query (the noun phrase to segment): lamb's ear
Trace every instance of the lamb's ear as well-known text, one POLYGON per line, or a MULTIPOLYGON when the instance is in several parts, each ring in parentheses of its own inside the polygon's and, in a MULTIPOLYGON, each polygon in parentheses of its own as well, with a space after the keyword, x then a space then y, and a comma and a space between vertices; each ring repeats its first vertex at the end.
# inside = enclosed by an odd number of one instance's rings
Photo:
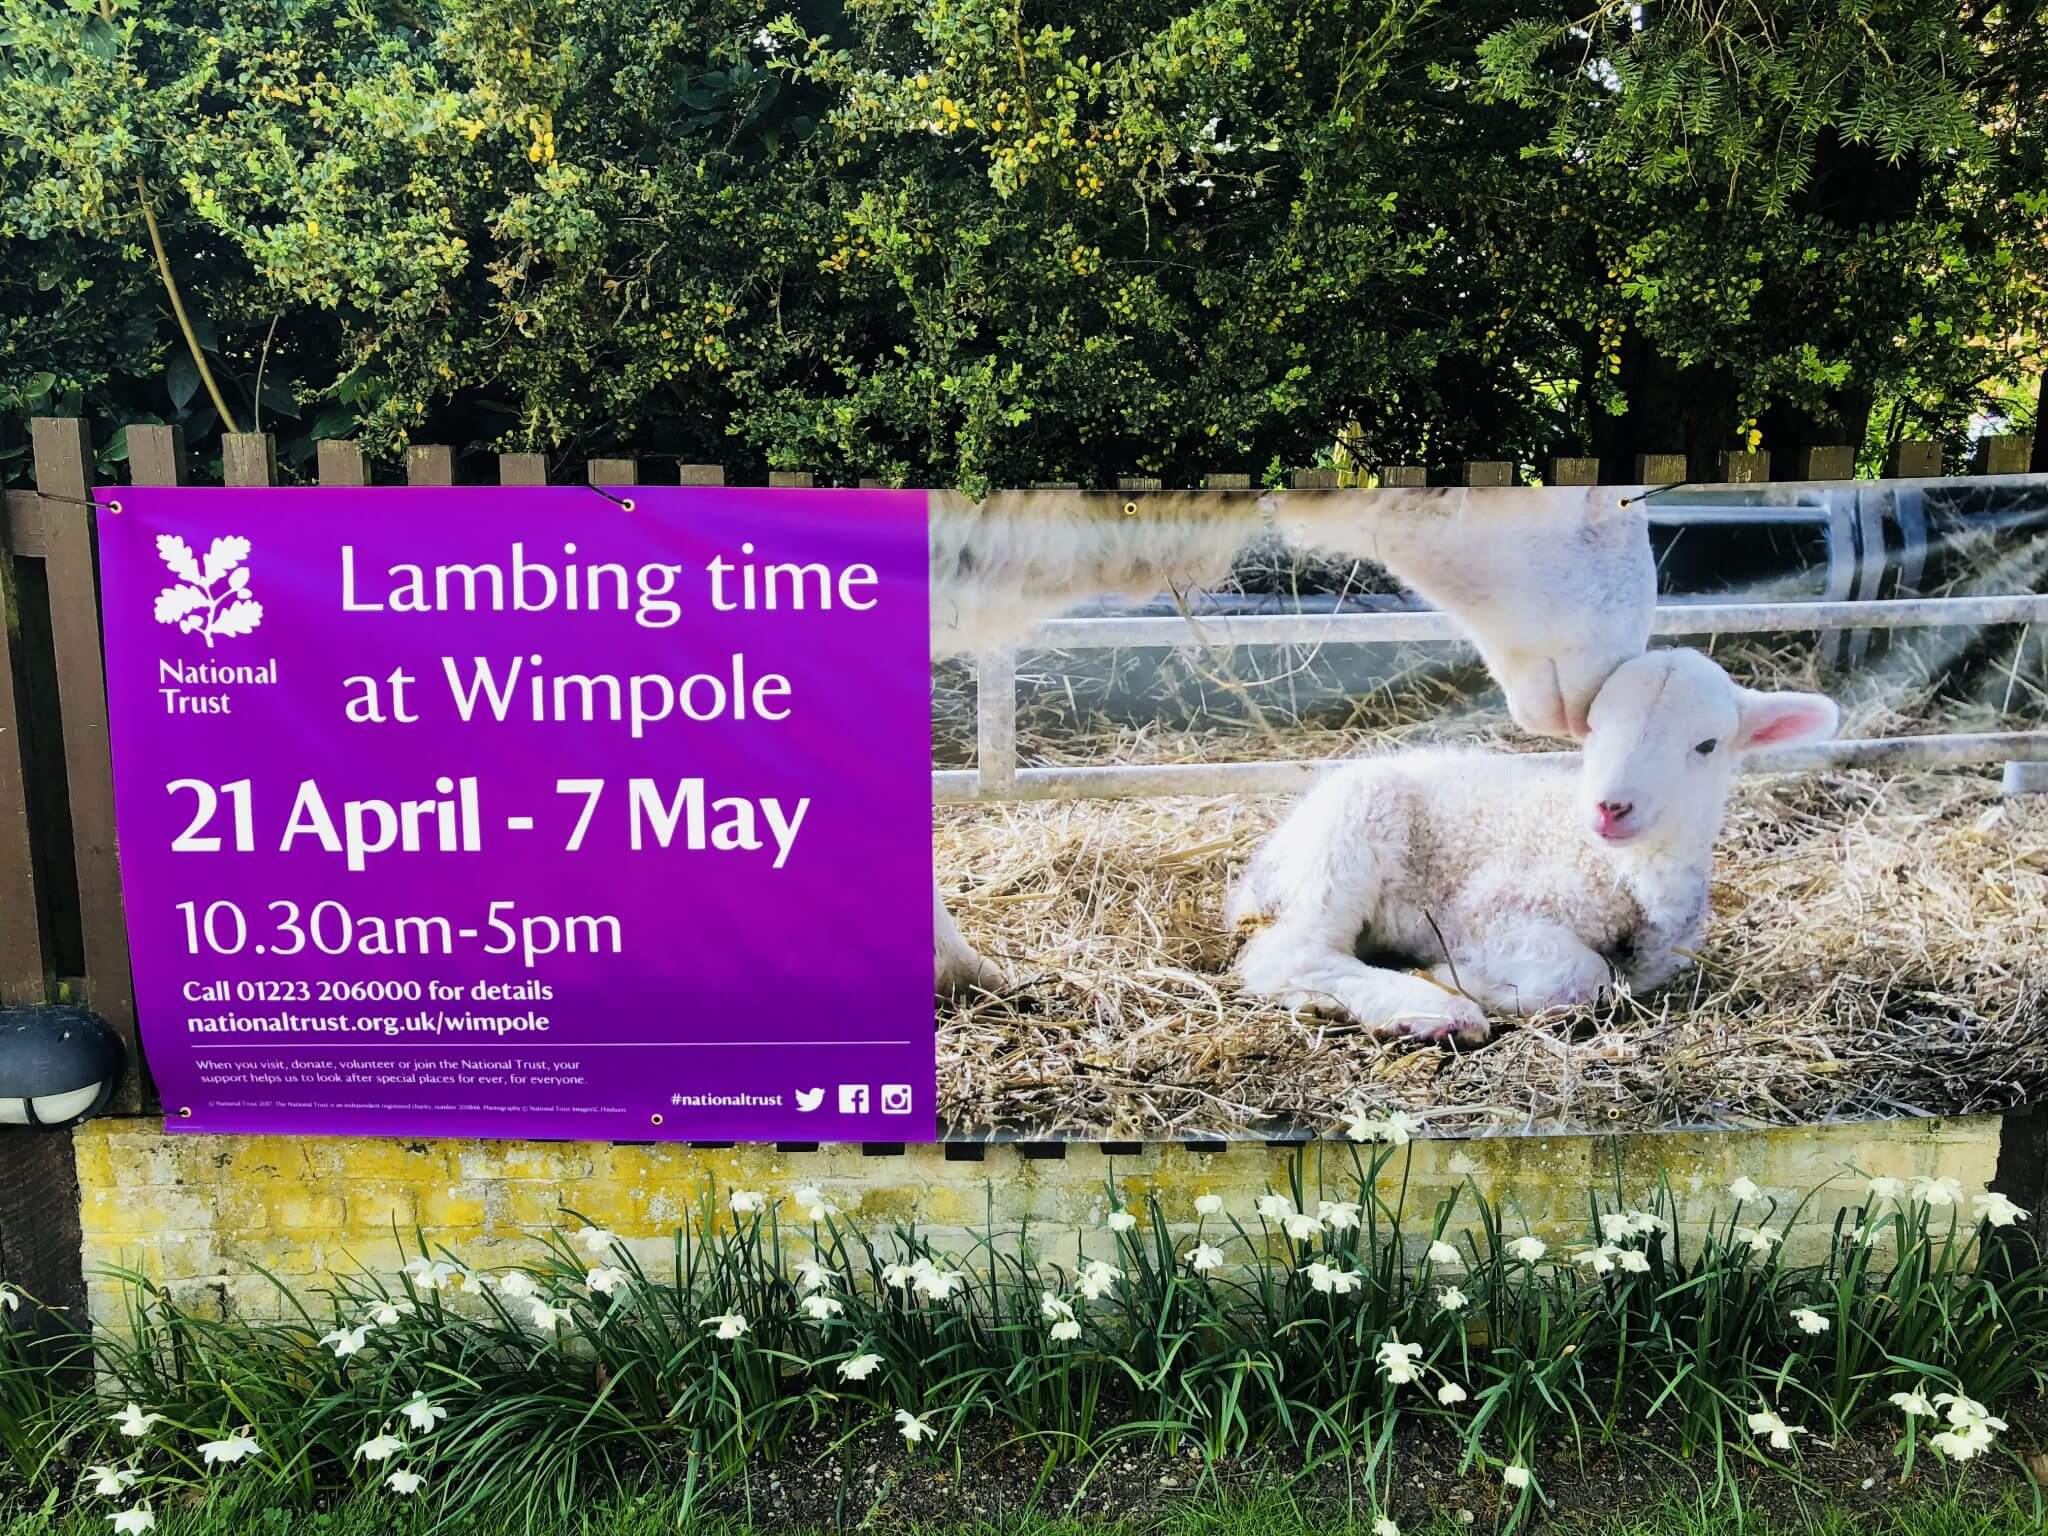
POLYGON ((1733 746, 1737 753, 1772 747, 1802 745, 1831 739, 1838 729, 1840 714, 1836 702, 1820 694, 1797 692, 1763 692, 1738 687, 1739 724, 1733 746))

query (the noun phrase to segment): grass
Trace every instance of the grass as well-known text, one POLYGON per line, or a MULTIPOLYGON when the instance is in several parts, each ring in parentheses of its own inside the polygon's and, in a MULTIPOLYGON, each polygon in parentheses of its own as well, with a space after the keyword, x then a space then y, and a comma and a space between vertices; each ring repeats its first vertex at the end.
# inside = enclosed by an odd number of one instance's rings
POLYGON ((950 1253, 911 1226, 869 1233, 826 1208, 815 1191, 711 1193, 659 1260, 596 1229, 556 1233, 533 1263, 481 1274, 426 1238, 401 1274, 351 1273, 303 1297, 281 1284, 282 1321, 246 1321, 189 1310, 139 1275, 122 1276, 128 1315, 91 1339, 100 1395, 67 1385, 25 1355, 17 1331, 0 1338, 0 1442, 31 1502, 104 1520, 126 1506, 160 1516, 255 1498, 287 1519, 363 1495, 399 1521, 452 1530, 506 1518, 533 1532, 572 1528, 585 1511, 659 1490, 681 1518, 746 1505, 778 1466, 836 1482, 840 1518, 890 1499, 855 1487, 861 1469, 928 1501, 1003 1466, 1007 1503, 1099 1504, 1138 1457, 1215 1495, 1255 1468, 1377 1515, 1410 1510, 1417 1475, 1482 1491, 1488 1524, 1504 1531, 1558 1510, 1557 1487, 1583 1482, 1589 1462, 1650 1458, 1695 1481, 1712 1507, 1736 1511, 1821 1485, 1814 1467, 1847 1446, 1879 1449, 1875 1482, 1946 1476, 1957 1454, 2014 1455, 1995 1416, 2023 1405, 2048 1382, 2048 1266, 1999 1201, 1967 1213, 1941 1181, 1849 1180, 1821 1253, 1794 1261, 1780 1239, 1802 1214, 1738 1184, 1691 1211, 1670 1188, 1590 1190, 1579 1240, 1546 1245, 1509 1212, 1466 1191, 1425 1210, 1410 1205, 1401 1121, 1360 1122, 1371 1143, 1300 1154, 1288 1186, 1247 1209, 1116 1208, 1084 1251, 1048 1252, 1028 1229, 991 1229, 950 1253), (89 1465, 134 1475, 116 1495, 93 1494, 89 1465), (154 1418, 132 1435, 112 1421, 124 1404, 154 1418))
MULTIPOLYGON (((1562 1518, 1550 1528, 1563 1536, 1758 1536, 2036 1536, 2041 1527, 2031 1504, 2018 1498, 1966 1500, 1948 1496, 1896 1501, 1878 1510, 1849 1511, 1824 1506, 1800 1513, 1735 1517, 1709 1506, 1670 1501, 1642 1515, 1620 1519, 1596 1515, 1562 1518)), ((1006 1518, 946 1520, 868 1527, 889 1536, 1374 1536, 1372 1516, 1279 1494, 1189 1501, 1157 1517, 1107 1520, 1029 1513, 1006 1518)), ((168 1516, 155 1529, 164 1536, 392 1536, 409 1528, 383 1503, 359 1498, 311 1513, 246 1498, 168 1516)), ((650 1496, 598 1504, 539 1532, 541 1536, 744 1536, 772 1529, 776 1536, 814 1536, 802 1527, 754 1525, 733 1517, 690 1515, 674 1497, 650 1496)), ((105 1522, 78 1512, 69 1516, 25 1515, 0 1528, 8 1536, 103 1536, 105 1522)), ((1404 1536, 1466 1536, 1470 1530, 1448 1509, 1434 1519, 1408 1527, 1404 1536)), ((466 1526, 466 1536, 512 1536, 522 1528, 513 1523, 485 1520, 466 1526)))

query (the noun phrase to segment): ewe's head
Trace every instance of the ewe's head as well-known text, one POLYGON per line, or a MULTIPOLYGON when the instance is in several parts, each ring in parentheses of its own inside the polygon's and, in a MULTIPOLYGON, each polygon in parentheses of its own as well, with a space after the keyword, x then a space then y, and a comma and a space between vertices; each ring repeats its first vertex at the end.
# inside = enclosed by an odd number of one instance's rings
POLYGON ((1657 591, 1645 507, 1618 503, 1613 489, 1472 490, 1456 535, 1408 580, 1422 594, 1457 617, 1505 694, 1509 712, 1522 729, 1541 735, 1583 739, 1590 707, 1606 679, 1624 662, 1643 654, 1651 629, 1657 591))
POLYGON ((1696 650, 1656 650, 1622 664, 1604 684, 1591 708, 1580 777, 1580 801, 1590 833, 1607 843, 1686 844, 1711 840, 1719 828, 1731 779, 1740 756, 1756 749, 1822 741, 1834 735, 1840 717, 1835 703, 1821 695, 1795 692, 1763 693, 1736 685, 1721 667, 1696 650))

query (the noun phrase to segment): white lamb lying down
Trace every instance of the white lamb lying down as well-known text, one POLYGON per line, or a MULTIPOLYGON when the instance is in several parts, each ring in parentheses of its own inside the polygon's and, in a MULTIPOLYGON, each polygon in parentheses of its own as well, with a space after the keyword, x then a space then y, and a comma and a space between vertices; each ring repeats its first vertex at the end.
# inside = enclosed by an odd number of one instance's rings
POLYGON ((1738 760, 1751 750, 1825 740, 1837 729, 1838 710, 1820 694, 1752 692, 1698 651, 1665 648, 1623 663, 1597 692, 1579 760, 1468 750, 1419 750, 1360 760, 1331 770, 1263 844, 1228 896, 1227 918, 1252 932, 1236 963, 1248 991, 1291 1005, 1338 1013, 1389 1032, 1483 1043, 1488 1012, 1525 1013, 1592 1000, 1617 975, 1638 991, 1662 985, 1682 970, 1706 923, 1711 855, 1738 760), (1359 953, 1415 967, 1421 974, 1369 963, 1359 953))

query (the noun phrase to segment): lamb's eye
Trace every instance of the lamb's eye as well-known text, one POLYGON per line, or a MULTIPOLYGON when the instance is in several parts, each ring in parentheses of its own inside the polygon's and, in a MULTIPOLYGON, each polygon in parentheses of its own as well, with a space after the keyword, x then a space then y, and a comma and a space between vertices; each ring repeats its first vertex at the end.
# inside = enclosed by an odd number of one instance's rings
POLYGON ((1693 750, 1703 756, 1711 755, 1716 749, 1718 745, 1718 739, 1709 738, 1698 743, 1693 750))

